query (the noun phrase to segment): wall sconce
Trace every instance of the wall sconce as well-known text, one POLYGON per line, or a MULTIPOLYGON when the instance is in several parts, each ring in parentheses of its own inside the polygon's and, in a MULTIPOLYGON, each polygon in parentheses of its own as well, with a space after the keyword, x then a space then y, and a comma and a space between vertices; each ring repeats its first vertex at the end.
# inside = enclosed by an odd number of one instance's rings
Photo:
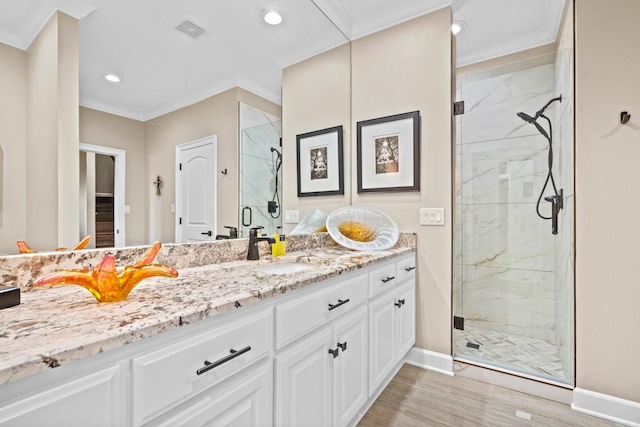
POLYGON ((157 196, 161 196, 161 190, 163 187, 163 181, 162 181, 160 176, 157 176, 156 180, 152 183, 156 188, 156 194, 157 196))

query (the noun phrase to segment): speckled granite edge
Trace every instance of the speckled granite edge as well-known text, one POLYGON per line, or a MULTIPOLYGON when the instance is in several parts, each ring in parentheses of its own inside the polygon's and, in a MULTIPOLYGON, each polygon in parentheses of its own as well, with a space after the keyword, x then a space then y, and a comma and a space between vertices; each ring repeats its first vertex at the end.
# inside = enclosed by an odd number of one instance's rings
MULTIPOLYGON (((23 294, 23 304, 0 311, 0 385, 77 360, 109 350, 242 307, 386 260, 408 253, 415 249, 415 235, 403 238, 394 248, 382 251, 352 251, 324 240, 324 245, 290 252, 284 257, 275 258, 267 254, 259 261, 238 260, 179 269, 180 275, 176 279, 150 278, 142 282, 132 291, 127 300, 115 303, 99 303, 85 290, 76 286, 64 286, 45 289, 34 289, 23 294), (261 272, 256 268, 279 262, 304 262, 313 265, 310 269, 286 275, 277 275, 261 272)), ((292 239, 292 247, 305 245, 292 239)), ((319 242, 323 236, 314 236, 319 242)))
MULTIPOLYGON (((118 266, 132 265, 142 256, 149 246, 138 246, 119 249, 98 249, 9 256, 0 257, 0 284, 19 287, 23 293, 32 290, 31 283, 41 276, 55 271, 76 269, 85 270, 93 269, 107 254, 115 254, 118 266)), ((207 242, 176 244, 163 244, 155 262, 171 266, 176 269, 188 268, 246 259, 248 239, 236 239, 207 242)), ((294 252, 323 247, 340 247, 326 232, 304 235, 287 235, 287 252, 294 252)), ((416 247, 416 235, 412 233, 401 233, 396 247, 416 247)), ((270 246, 265 243, 259 243, 261 257, 270 255, 270 246)))

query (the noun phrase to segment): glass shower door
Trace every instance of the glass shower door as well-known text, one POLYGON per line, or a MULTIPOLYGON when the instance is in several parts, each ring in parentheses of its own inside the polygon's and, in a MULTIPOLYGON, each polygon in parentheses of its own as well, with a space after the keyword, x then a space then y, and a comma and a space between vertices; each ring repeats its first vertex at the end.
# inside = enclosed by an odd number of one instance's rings
MULTIPOLYGON (((523 111, 532 114, 561 91, 566 91, 564 99, 571 99, 571 90, 557 81, 563 55, 558 53, 458 78, 458 100, 464 100, 467 111, 456 119, 456 190, 455 209, 454 358, 533 376, 559 384, 571 384, 573 380, 573 279, 572 275, 573 233, 573 199, 571 185, 573 178, 573 136, 566 133, 573 123, 572 110, 564 103, 550 106, 547 113, 554 123, 554 171, 558 188, 565 187, 565 209, 561 210, 560 232, 552 235, 551 222, 537 217, 536 204, 548 172, 548 143, 533 126, 521 120, 515 113, 523 111)), ((540 210, 544 216, 550 216, 550 205, 543 198, 553 194, 549 186, 543 195, 540 210)))
POLYGON ((282 225, 281 204, 282 185, 281 154, 280 140, 281 134, 281 121, 275 121, 241 130, 240 164, 239 207, 239 237, 248 237, 249 227, 264 226, 263 232, 269 235, 276 233, 276 228, 282 225))

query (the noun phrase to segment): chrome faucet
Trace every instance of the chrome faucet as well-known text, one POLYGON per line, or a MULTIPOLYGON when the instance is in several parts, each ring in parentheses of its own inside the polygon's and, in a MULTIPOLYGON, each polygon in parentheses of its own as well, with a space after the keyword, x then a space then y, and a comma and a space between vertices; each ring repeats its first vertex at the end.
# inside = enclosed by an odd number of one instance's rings
POLYGON ((249 236, 249 240, 247 256, 247 260, 259 260, 259 254, 258 241, 267 241, 271 244, 275 244, 275 240, 271 237, 258 237, 258 230, 263 229, 263 226, 258 226, 250 229, 249 236))

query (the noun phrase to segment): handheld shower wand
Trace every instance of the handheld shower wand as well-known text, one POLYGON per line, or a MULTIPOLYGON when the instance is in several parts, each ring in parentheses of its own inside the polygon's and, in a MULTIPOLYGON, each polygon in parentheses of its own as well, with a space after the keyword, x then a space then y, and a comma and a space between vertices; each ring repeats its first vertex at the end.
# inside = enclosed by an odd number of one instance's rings
POLYGON ((552 219, 552 234, 556 235, 558 232, 558 216, 559 212, 563 207, 563 189, 557 190, 552 172, 553 158, 553 147, 552 142, 553 136, 551 119, 544 115, 544 111, 555 101, 562 102, 562 94, 560 96, 552 99, 544 105, 541 109, 537 111, 534 117, 522 112, 518 112, 517 116, 526 122, 534 125, 537 129, 547 140, 549 145, 548 164, 548 174, 537 201, 536 208, 537 215, 541 218, 547 220, 552 219), (545 197, 545 201, 552 203, 551 216, 547 218, 540 213, 540 203, 549 181, 551 182, 554 191, 554 195, 545 197), (549 133, 536 121, 540 118, 544 118, 548 122, 549 129, 549 133))
POLYGON ((278 188, 278 184, 279 180, 278 176, 282 163, 282 156, 280 151, 274 147, 269 147, 272 154, 272 160, 274 152, 276 156, 274 162, 275 183, 275 187, 272 199, 268 204, 268 211, 272 218, 276 219, 276 218, 280 217, 281 212, 280 205, 280 198, 278 188))

